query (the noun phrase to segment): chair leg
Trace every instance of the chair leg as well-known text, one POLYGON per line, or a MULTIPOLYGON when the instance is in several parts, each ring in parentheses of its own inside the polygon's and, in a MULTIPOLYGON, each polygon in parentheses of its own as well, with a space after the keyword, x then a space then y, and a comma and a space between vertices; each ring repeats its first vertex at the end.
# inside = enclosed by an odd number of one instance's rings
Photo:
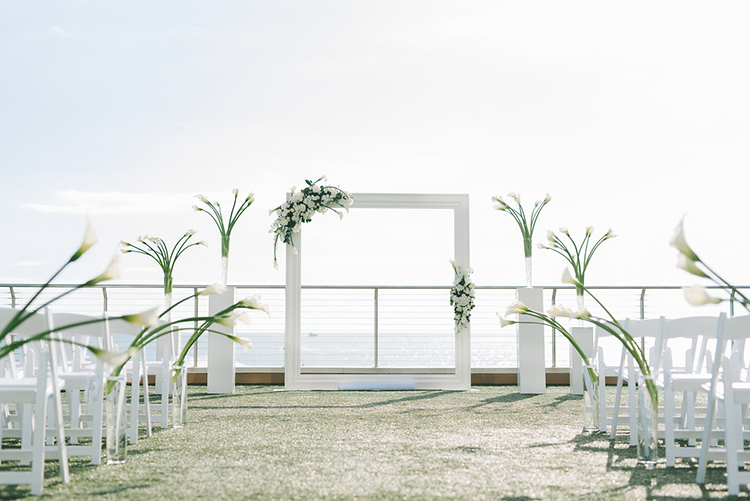
POLYGON ((147 430, 147 437, 152 437, 152 424, 151 409, 149 397, 147 363, 144 355, 141 360, 142 366, 143 380, 144 402, 147 430))
POLYGON ((637 432, 638 422, 637 424, 638 409, 636 389, 636 385, 637 375, 631 371, 629 380, 628 381, 628 405, 630 433, 629 432, 631 446, 637 446, 638 442, 637 432))
POLYGON ((735 406, 732 392, 728 391, 725 395, 725 417, 726 423, 725 442, 727 453, 726 465, 727 473, 727 482, 728 494, 734 496, 738 496, 740 487, 739 478, 739 467, 738 452, 740 448, 744 448, 741 429, 742 423, 739 406, 735 406))
POLYGON ((665 439, 666 461, 666 466, 674 466, 676 457, 675 450, 674 451, 675 443, 674 395, 672 387, 667 376, 665 379, 664 398, 665 424, 665 439))

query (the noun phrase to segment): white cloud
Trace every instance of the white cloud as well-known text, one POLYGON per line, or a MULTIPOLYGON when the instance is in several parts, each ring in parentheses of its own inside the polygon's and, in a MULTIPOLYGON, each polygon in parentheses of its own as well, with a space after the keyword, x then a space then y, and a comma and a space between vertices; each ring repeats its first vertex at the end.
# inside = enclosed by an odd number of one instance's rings
POLYGON ((85 192, 76 190, 57 191, 53 194, 56 200, 52 203, 22 203, 21 207, 32 211, 46 213, 102 215, 133 214, 166 214, 183 212, 191 208, 194 194, 178 193, 126 193, 113 191, 109 192, 85 192))
POLYGON ((34 267, 39 266, 44 264, 43 262, 39 261, 22 261, 14 264, 14 266, 21 267, 34 267))

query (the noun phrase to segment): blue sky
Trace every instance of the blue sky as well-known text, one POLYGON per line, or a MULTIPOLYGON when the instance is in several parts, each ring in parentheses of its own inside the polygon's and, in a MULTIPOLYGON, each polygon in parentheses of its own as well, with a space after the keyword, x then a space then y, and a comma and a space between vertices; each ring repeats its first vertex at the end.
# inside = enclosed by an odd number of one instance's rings
MULTIPOLYGON (((208 283, 219 278, 219 239, 209 220, 189 208, 197 192, 227 202, 232 189, 256 192, 256 201, 237 226, 232 246, 230 283, 283 283, 283 273, 273 270, 269 210, 280 203, 289 188, 325 174, 332 183, 352 192, 470 193, 472 203, 472 263, 477 284, 515 285, 523 283, 522 245, 510 216, 492 211, 491 195, 518 192, 527 205, 549 193, 554 197, 540 219, 536 241, 544 241, 546 230, 565 226, 579 236, 589 224, 600 234, 612 227, 619 236, 603 245, 591 265, 588 283, 602 285, 691 283, 693 279, 675 268, 676 254, 667 245, 676 224, 686 213, 688 238, 698 252, 736 282, 750 283, 750 269, 742 258, 750 242, 744 227, 750 132, 747 3, 655 2, 376 1, 118 2, 0 0, 0 163, 4 209, 0 255, 0 282, 40 282, 78 246, 88 213, 101 239, 95 250, 62 279, 81 280, 100 273, 120 242, 148 233, 173 241, 191 227, 211 246, 186 253, 176 271, 175 283, 208 283)), ((321 246, 311 246, 304 280, 309 283, 378 282, 449 283, 452 278, 442 216, 426 221, 405 213, 392 217, 340 225, 334 215, 325 215, 314 229, 321 246), (345 231, 347 245, 326 246, 326 231, 345 231)), ((122 283, 160 282, 159 270, 145 258, 128 254, 122 258, 122 283)), ((535 283, 557 285, 564 263, 553 253, 535 250, 535 283)))

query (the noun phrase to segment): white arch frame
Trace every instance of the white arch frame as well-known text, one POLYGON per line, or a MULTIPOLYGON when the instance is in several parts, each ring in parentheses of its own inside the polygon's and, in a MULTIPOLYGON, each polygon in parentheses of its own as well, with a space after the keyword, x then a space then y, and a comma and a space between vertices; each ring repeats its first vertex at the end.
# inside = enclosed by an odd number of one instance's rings
MULTIPOLYGON (((288 244, 286 250, 285 389, 290 390, 335 390, 351 386, 394 388, 401 386, 424 389, 469 390, 471 385, 470 346, 470 327, 463 328, 455 335, 455 372, 411 373, 400 370, 395 373, 301 373, 301 232, 292 235, 297 253, 288 244)), ((469 194, 408 194, 352 193, 353 202, 352 208, 397 209, 452 209, 454 214, 454 261, 459 265, 470 268, 469 194)))

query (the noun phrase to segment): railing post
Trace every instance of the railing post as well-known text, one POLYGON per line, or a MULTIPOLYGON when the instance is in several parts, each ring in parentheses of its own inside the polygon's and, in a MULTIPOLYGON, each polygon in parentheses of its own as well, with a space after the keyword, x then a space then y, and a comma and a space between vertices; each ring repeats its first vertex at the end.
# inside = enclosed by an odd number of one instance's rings
POLYGON ((736 289, 732 289, 730 296, 729 303, 730 301, 730 316, 734 316, 734 305, 736 294, 736 289))
POLYGON ((103 302, 103 313, 107 313, 108 311, 108 297, 107 293, 106 286, 102 286, 103 302))
POLYGON ((14 288, 13 286, 9 286, 10 293, 11 299, 11 306, 14 310, 16 306, 16 300, 14 288))
POLYGON ((379 365, 379 289, 374 287, 374 366, 376 369, 379 365))
POLYGON ((640 319, 645 319, 645 300, 646 288, 642 288, 640 298, 640 319))
MULTIPOLYGON (((194 287, 194 317, 198 318, 199 310, 198 287, 194 287)), ((194 363, 193 367, 197 367, 198 363, 198 343, 196 342, 193 347, 194 363)), ((197 330, 198 328, 198 320, 194 320, 194 329, 197 330)))
MULTIPOLYGON (((551 367, 556 369, 556 329, 552 328, 552 356, 551 367)), ((551 306, 554 306, 556 301, 557 288, 553 288, 552 291, 551 302, 551 306)))

